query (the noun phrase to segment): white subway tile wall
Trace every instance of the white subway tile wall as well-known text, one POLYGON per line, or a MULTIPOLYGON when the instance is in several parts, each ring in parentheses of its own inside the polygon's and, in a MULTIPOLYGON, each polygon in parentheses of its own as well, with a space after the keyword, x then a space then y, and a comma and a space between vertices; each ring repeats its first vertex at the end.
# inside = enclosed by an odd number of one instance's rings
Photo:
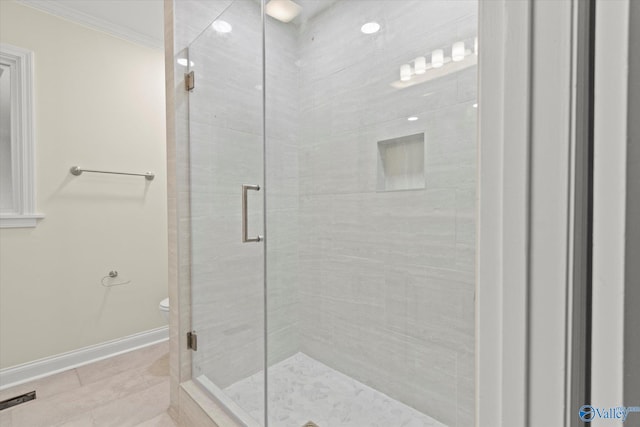
POLYGON ((448 48, 456 41, 475 37, 477 30, 477 1, 412 1, 340 1, 307 23, 299 34, 300 127, 299 158, 300 187, 299 229, 305 234, 299 242, 300 351, 451 426, 473 426, 474 366, 474 284, 476 153, 477 73, 474 67, 404 89, 395 89, 389 84, 399 79, 399 66, 439 48, 448 48), (377 192, 378 142, 424 132, 424 190, 377 192), (369 36, 360 33, 360 26, 369 19, 381 23, 381 31, 369 36))
MULTIPOLYGON (((263 370, 263 244, 240 244, 240 184, 264 184, 262 191, 250 194, 250 234, 263 233, 261 199, 266 196, 268 364, 273 365, 300 352, 450 426, 466 427, 473 424, 474 368, 474 297, 477 79, 476 66, 399 90, 390 85, 399 79, 400 66, 439 48, 449 49, 455 41, 473 39, 477 32, 477 1, 387 0, 356 0, 328 2, 325 9, 287 24, 266 18, 266 82, 263 89, 261 30, 258 2, 238 0, 219 17, 233 25, 232 33, 220 34, 209 28, 189 47, 196 74, 196 89, 190 95, 190 183, 191 223, 193 323, 199 334, 199 350, 194 355, 194 377, 204 373, 221 389, 263 370), (424 187, 405 191, 378 191, 379 141, 424 133, 424 187), (262 90, 266 89, 266 182, 262 183, 262 90), (366 36, 359 29, 367 21, 379 22, 381 31, 366 36)), ((176 29, 178 41, 190 41, 231 2, 176 1, 176 16, 193 18, 190 29, 176 29)))

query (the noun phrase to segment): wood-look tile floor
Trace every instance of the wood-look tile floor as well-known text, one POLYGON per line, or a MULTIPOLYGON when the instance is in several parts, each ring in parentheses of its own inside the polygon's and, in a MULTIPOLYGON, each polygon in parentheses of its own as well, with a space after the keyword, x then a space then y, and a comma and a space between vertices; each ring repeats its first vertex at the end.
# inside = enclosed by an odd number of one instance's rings
POLYGON ((36 400, 0 411, 0 427, 104 427, 177 427, 166 411, 169 405, 169 368, 168 341, 158 344, 120 355, 5 390, 0 392, 0 401, 31 391, 36 390, 36 400))

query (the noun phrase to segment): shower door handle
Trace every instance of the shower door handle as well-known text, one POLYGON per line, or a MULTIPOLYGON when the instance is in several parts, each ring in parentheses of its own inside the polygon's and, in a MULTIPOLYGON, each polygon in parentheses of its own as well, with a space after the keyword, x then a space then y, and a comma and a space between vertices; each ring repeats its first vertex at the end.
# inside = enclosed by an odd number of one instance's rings
POLYGON ((253 242, 259 242, 263 240, 263 237, 259 235, 254 238, 248 238, 248 190, 252 190, 259 191, 261 186, 255 185, 243 184, 242 187, 242 243, 253 242))

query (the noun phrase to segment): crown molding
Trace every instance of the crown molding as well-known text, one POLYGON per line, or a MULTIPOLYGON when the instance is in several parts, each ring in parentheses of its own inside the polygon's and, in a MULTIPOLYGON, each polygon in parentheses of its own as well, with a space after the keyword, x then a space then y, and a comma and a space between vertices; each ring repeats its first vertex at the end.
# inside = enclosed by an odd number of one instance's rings
POLYGON ((139 32, 127 27, 90 15, 55 1, 41 0, 16 0, 17 3, 34 8, 98 31, 138 44, 155 49, 164 49, 164 40, 153 37, 139 32))

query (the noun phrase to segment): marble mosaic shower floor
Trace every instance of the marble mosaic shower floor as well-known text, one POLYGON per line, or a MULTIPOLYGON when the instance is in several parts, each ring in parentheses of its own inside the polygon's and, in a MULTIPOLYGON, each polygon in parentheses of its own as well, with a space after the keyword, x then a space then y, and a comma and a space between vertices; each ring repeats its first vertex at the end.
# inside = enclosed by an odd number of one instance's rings
MULTIPOLYGON (((302 353, 297 354, 269 368, 269 415, 271 427, 300 427, 311 421, 321 427, 446 427, 445 425, 426 415, 313 359, 302 353)), ((257 420, 261 419, 263 407, 263 373, 259 372, 224 389, 225 393, 257 420)))

